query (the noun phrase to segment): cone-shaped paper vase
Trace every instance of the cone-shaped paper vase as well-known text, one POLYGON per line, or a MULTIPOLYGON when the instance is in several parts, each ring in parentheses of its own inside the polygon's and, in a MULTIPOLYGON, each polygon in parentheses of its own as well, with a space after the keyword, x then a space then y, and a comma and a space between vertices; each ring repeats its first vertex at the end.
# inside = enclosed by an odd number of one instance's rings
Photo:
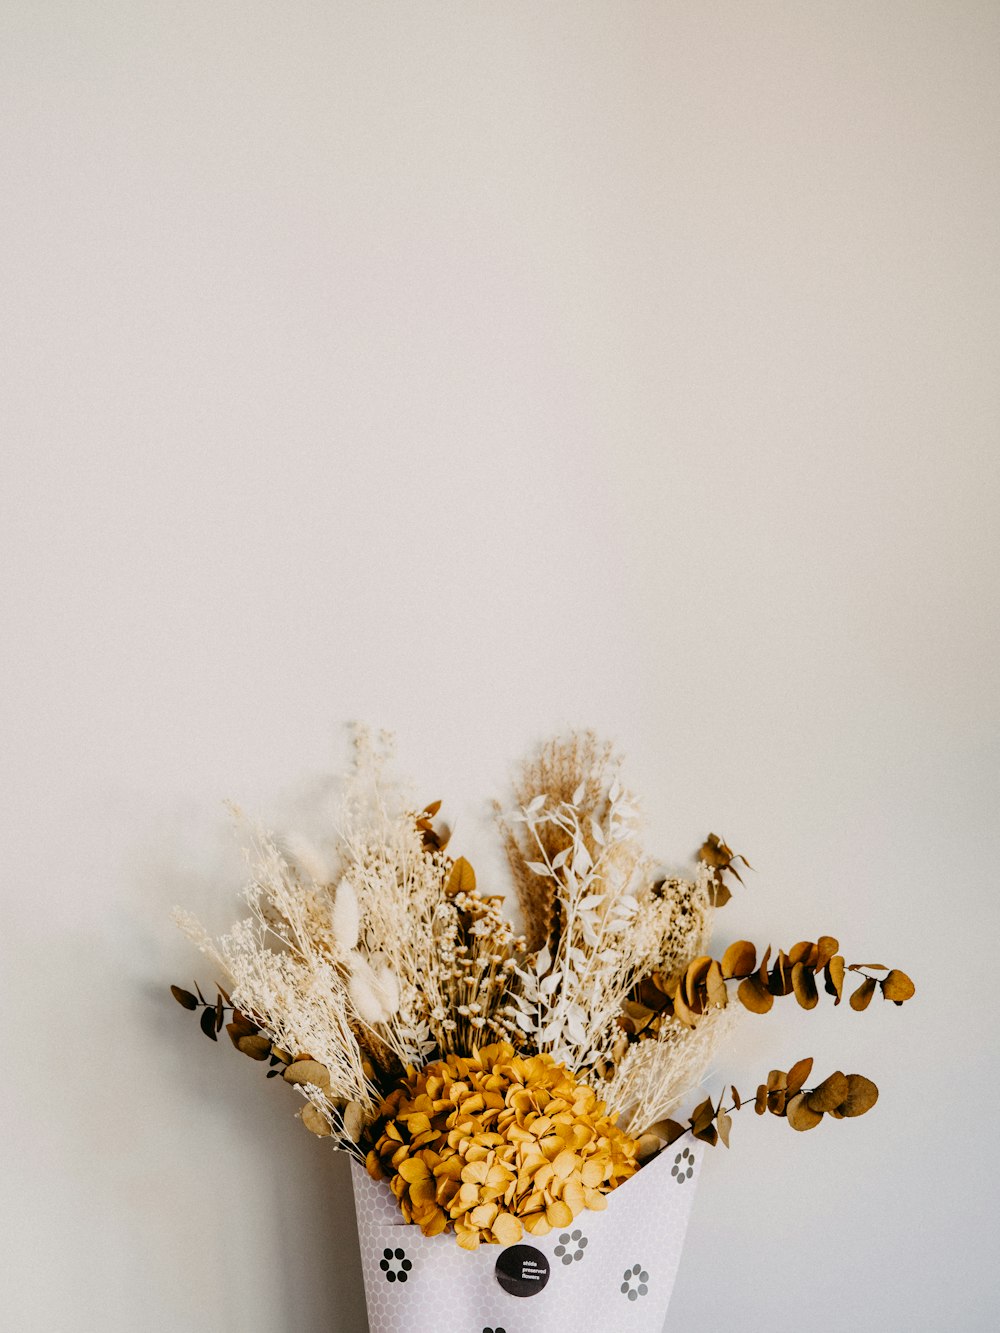
POLYGON ((540 1238, 529 1236, 514 1246, 481 1245, 474 1253, 459 1248, 452 1233, 425 1238, 417 1226, 405 1223, 386 1181, 373 1181, 356 1162, 352 1169, 370 1333, 634 1333, 661 1333, 679 1262, 703 1149, 701 1144, 689 1138, 665 1151, 609 1195, 605 1211, 584 1210, 566 1230, 557 1229, 540 1238))

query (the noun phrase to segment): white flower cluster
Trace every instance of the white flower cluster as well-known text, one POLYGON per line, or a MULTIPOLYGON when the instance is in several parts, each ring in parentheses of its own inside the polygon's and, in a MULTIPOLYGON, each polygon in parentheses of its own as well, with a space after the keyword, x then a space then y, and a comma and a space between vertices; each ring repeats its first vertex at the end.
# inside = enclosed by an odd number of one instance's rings
POLYGON ((534 1049, 547 1051, 575 1072, 586 1068, 606 1055, 615 1019, 634 984, 638 962, 630 932, 638 910, 645 861, 636 844, 634 827, 637 811, 617 778, 611 785, 602 816, 579 809, 585 794, 581 784, 570 799, 551 804, 543 792, 510 818, 512 823, 522 823, 538 849, 538 859, 527 863, 528 869, 539 878, 552 881, 561 913, 555 939, 544 945, 529 964, 517 969, 522 989, 513 995, 509 1014, 534 1049), (541 832, 559 830, 566 845, 552 856, 548 849, 551 843, 541 832), (593 855, 584 834, 582 819, 586 817, 593 855))

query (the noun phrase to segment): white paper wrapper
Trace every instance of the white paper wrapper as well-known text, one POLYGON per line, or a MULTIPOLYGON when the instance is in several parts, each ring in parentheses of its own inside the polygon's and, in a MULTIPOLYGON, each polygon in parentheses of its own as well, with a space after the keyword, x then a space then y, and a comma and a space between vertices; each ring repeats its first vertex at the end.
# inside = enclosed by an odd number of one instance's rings
POLYGON ((594 1333, 597 1329, 626 1333, 661 1333, 681 1254, 704 1145, 688 1138, 664 1152, 608 1196, 608 1207, 602 1212, 584 1210, 569 1228, 538 1238, 526 1236, 519 1246, 482 1245, 475 1253, 462 1250, 451 1233, 427 1239, 416 1226, 406 1224, 385 1181, 373 1181, 356 1162, 352 1169, 370 1333, 594 1333))

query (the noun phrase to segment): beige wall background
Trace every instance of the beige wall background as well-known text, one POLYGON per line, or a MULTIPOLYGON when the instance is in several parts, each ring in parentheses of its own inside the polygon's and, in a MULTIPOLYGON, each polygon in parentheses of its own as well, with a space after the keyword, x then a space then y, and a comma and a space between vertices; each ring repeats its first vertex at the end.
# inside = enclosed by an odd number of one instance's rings
POLYGON ((994 1280, 998 1081, 995 1034, 997 666, 998 5, 961 0, 560 3, 69 3, 9 0, 0 7, 2 422, 3 1085, 2 1310, 11 1333, 323 1333, 364 1329, 359 1261, 345 1171, 246 1062, 206 1042, 165 994, 168 982, 208 976, 166 917, 179 901, 224 924, 240 870, 222 799, 265 813, 345 758, 343 723, 357 717, 397 730, 401 765, 456 813, 458 846, 487 872, 497 864, 486 806, 523 750, 560 724, 591 724, 621 741, 648 811, 650 844, 670 860, 688 857, 711 827, 758 868, 719 923, 719 943, 839 935, 848 954, 906 966, 920 986, 912 1006, 749 1020, 713 1088, 800 1058, 875 1076, 883 1095, 873 1116, 799 1136, 745 1114, 705 1169, 668 1330, 707 1326, 988 1330, 1000 1323, 994 1280))

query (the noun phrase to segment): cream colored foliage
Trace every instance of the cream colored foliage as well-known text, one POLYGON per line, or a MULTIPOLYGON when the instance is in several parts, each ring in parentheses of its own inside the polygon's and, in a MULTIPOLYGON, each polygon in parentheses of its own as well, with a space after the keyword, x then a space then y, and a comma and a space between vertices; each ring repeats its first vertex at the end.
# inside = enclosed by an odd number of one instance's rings
POLYGON ((421 1068, 432 1055, 465 1057, 488 1042, 514 1043, 528 1053, 543 1052, 596 1092, 631 1133, 666 1115, 681 1093, 699 1080, 725 1024, 713 1013, 692 1032, 670 1018, 624 1032, 619 1019, 645 977, 672 977, 705 947, 713 918, 707 871, 690 880, 658 877, 639 839, 637 802, 622 784, 616 755, 588 734, 550 742, 520 774, 517 808, 501 823, 528 937, 517 936, 498 899, 478 892, 472 866, 445 854, 425 811, 422 817, 386 775, 388 745, 359 730, 353 765, 333 814, 333 835, 321 844, 293 835, 287 857, 271 834, 256 830, 249 851, 248 917, 214 943, 191 917, 180 922, 224 974, 235 1004, 300 1071, 291 1080, 309 1100, 302 1117, 312 1131, 351 1146, 360 1119, 369 1119, 401 1067, 421 1068))
POLYGON ((593 1083, 599 1095, 618 1111, 620 1127, 637 1138, 651 1125, 670 1116, 682 1099, 703 1080, 718 1046, 729 1036, 737 1019, 737 1011, 733 1007, 722 1010, 710 1010, 693 1031, 674 1020, 664 1026, 657 1037, 630 1045, 619 1063, 608 1076, 593 1083))

